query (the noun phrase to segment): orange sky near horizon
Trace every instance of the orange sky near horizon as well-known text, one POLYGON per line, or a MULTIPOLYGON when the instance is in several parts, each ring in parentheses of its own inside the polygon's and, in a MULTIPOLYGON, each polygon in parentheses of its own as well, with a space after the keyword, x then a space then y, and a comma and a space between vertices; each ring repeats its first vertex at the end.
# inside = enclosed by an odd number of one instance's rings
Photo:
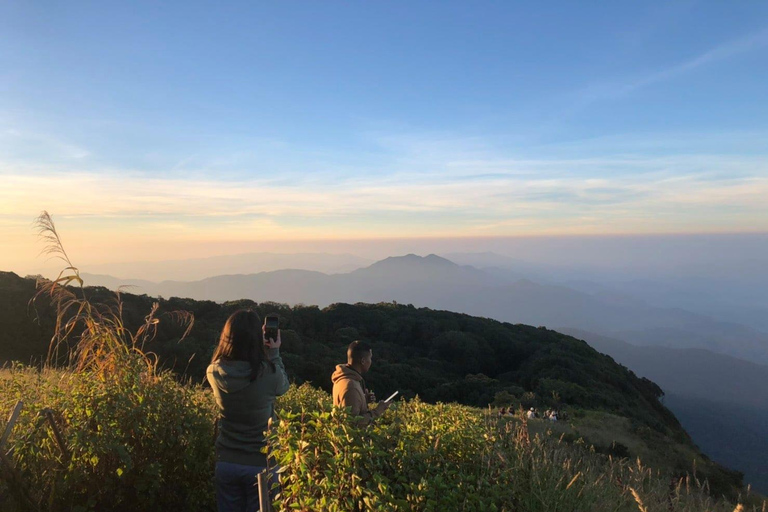
POLYGON ((768 178, 754 176, 728 180, 707 180, 698 176, 672 177, 664 173, 610 179, 542 178, 507 175, 462 182, 414 176, 394 182, 390 179, 357 180, 342 185, 300 181, 291 185, 260 181, 228 181, 211 178, 177 179, 94 173, 15 173, 4 173, 0 190, 0 269, 27 272, 52 266, 37 256, 42 248, 35 234, 33 221, 43 208, 51 212, 73 262, 81 265, 120 262, 184 259, 250 252, 347 252, 386 257, 387 247, 415 247, 424 252, 431 252, 429 239, 453 239, 451 246, 470 252, 474 244, 461 242, 467 238, 692 233, 733 233, 768 232, 768 178))

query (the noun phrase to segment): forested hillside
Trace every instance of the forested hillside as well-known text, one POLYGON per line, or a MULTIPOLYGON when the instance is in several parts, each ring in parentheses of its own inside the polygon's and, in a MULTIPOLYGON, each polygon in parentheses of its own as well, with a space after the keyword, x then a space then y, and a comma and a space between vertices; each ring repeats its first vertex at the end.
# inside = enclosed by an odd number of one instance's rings
MULTIPOLYGON (((694 457, 701 459, 700 468, 721 492, 740 487, 740 474, 719 468, 700 455, 673 414, 660 403, 661 389, 651 381, 641 378, 578 339, 543 328, 511 324, 467 315, 391 303, 373 304, 335 304, 325 308, 239 301, 223 303, 175 298, 159 301, 160 314, 183 309, 194 314, 195 323, 187 338, 180 340, 183 329, 168 321, 161 322, 155 339, 143 348, 157 354, 160 367, 172 369, 180 378, 200 383, 225 319, 238 308, 253 308, 261 314, 278 313, 281 319, 284 360, 290 376, 297 383, 307 382, 330 391, 330 375, 335 365, 345 361, 346 346, 357 338, 372 343, 375 363, 366 378, 368 386, 382 397, 398 389, 406 399, 417 395, 427 402, 452 402, 483 407, 490 405, 519 407, 558 408, 583 421, 585 437, 587 432, 608 453, 657 461, 656 465, 681 475, 690 470, 694 457)), ((4 307, 0 309, 0 361, 40 361, 45 357, 53 327, 54 312, 44 299, 30 305, 36 282, 3 272, 0 276, 0 295, 4 307)), ((130 329, 142 324, 155 299, 126 293, 120 295, 123 318, 130 329)), ((87 288, 83 291, 94 304, 115 304, 115 294, 104 288, 87 288)))
MULTIPOLYGON (((685 436, 673 415, 659 403, 660 388, 647 379, 640 379, 625 368, 576 339, 547 329, 504 323, 466 315, 396 304, 335 304, 325 308, 239 301, 223 303, 172 298, 160 301, 160 312, 183 310, 194 313, 195 323, 189 336, 180 342, 181 330, 166 322, 146 350, 157 353, 161 365, 197 382, 202 380, 220 329, 228 315, 240 308, 254 308, 263 316, 268 313, 279 313, 281 320, 286 365, 292 377, 299 383, 307 381, 321 388, 330 389, 330 377, 335 365, 345 361, 346 346, 355 339, 364 339, 374 346, 374 365, 366 379, 370 387, 384 394, 398 389, 406 397, 418 395, 429 401, 454 401, 470 405, 486 406, 499 396, 515 396, 527 405, 548 406, 561 402, 574 406, 611 411, 632 418, 658 431, 668 433, 681 439, 685 436)), ((4 272, 0 290, 5 306, 2 311, 2 361, 39 359, 46 355, 53 323, 53 313, 44 303, 28 304, 34 292, 34 281, 4 272)), ((124 316, 128 325, 139 325, 154 299, 125 293, 121 295, 124 316)), ((94 302, 108 303, 114 300, 114 293, 102 288, 87 288, 86 292, 94 302)))

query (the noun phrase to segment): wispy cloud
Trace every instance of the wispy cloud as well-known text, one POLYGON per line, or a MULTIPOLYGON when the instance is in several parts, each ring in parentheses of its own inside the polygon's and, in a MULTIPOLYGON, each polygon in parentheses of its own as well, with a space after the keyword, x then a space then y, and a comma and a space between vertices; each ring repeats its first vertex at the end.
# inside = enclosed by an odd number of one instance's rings
MULTIPOLYGON (((711 178, 716 169, 690 170, 683 174, 648 167, 642 173, 617 170, 616 174, 584 176, 565 173, 560 162, 548 169, 540 162, 535 173, 480 173, 483 169, 476 167, 477 179, 468 179, 468 173, 436 179, 432 175, 420 173, 329 182, 297 181, 288 186, 254 180, 221 182, 214 179, 161 179, 119 174, 32 172, 0 174, 0 268, 28 268, 40 252, 30 222, 42 208, 51 211, 56 217, 70 252, 79 261, 101 262, 176 258, 215 253, 215 248, 248 246, 249 250, 264 250, 264 240, 362 239, 396 237, 436 237, 639 233, 768 231, 768 174, 711 178)), ((500 163, 489 162, 489 167, 499 169, 500 163)))
POLYGON ((642 76, 637 76, 611 82, 592 84, 579 92, 579 108, 600 100, 623 97, 643 88, 681 76, 700 68, 709 65, 749 52, 768 46, 768 27, 759 31, 731 41, 726 42, 690 59, 667 68, 655 71, 642 76))
POLYGON ((768 155, 684 152, 679 149, 657 155, 650 140, 641 141, 643 151, 612 154, 604 149, 616 141, 596 141, 589 150, 568 147, 538 149, 525 158, 480 137, 454 137, 449 134, 404 134, 370 137, 381 148, 376 157, 352 167, 335 168, 336 154, 303 165, 315 172, 284 173, 278 168, 240 179, 222 178, 208 170, 182 177, 177 173, 155 176, 122 168, 77 171, 78 163, 72 160, 56 164, 0 159, 0 239, 4 245, 0 253, 0 268, 9 268, 9 258, 30 259, 38 253, 29 223, 42 208, 51 211, 66 229, 67 238, 82 255, 106 261, 125 259, 128 250, 134 259, 151 259, 162 248, 167 259, 180 244, 254 243, 259 240, 296 240, 393 237, 431 237, 684 232, 768 231, 768 155))
MULTIPOLYGON (((586 212, 601 218, 605 224, 615 226, 615 220, 651 208, 657 211, 666 207, 669 217, 663 222, 672 224, 679 218, 702 211, 716 212, 719 207, 735 207, 741 212, 733 228, 749 229, 756 223, 768 228, 768 208, 762 199, 768 192, 768 176, 764 174, 722 176, 722 160, 703 166, 699 159, 691 156, 685 173, 686 157, 676 157, 673 171, 663 159, 634 160, 610 159, 579 161, 484 161, 474 165, 475 174, 463 174, 435 179, 433 175, 419 173, 340 180, 325 184, 296 182, 291 185, 276 185, 267 181, 252 180, 223 182, 211 179, 163 179, 121 175, 84 173, 4 174, 0 198, 0 218, 24 214, 32 216, 40 209, 46 208, 66 216, 130 219, 133 225, 158 226, 160 222, 178 222, 195 227, 203 217, 215 231, 217 220, 250 218, 269 219, 271 226, 284 226, 296 235, 304 236, 322 226, 325 233, 339 228, 340 219, 359 218, 363 227, 366 219, 391 217, 393 222, 405 213, 415 215, 405 229, 414 234, 434 229, 420 227, 418 215, 448 216, 461 211, 468 229, 475 223, 512 214, 526 217, 532 229, 542 226, 541 216, 564 219, 563 231, 579 230, 569 222, 586 212), (595 172, 590 174, 567 172, 569 168, 587 169, 591 167, 614 168, 614 173, 595 172), (488 169, 504 170, 504 165, 514 167, 513 171, 487 173, 488 169)), ((447 221, 443 228, 447 234, 453 228, 447 221)), ((664 230, 663 224, 649 227, 664 230)))

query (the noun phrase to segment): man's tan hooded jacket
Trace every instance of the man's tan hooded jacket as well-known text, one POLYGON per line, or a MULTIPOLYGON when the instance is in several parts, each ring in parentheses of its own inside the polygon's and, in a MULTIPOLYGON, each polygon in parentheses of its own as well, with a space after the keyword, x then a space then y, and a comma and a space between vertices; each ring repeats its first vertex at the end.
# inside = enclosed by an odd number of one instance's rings
POLYGON ((369 410, 366 399, 366 391, 364 381, 361 375, 356 371, 345 364, 337 365, 336 370, 331 377, 333 384, 333 401, 335 406, 346 407, 351 408, 351 414, 360 417, 358 424, 364 426, 369 424, 380 415, 377 410, 369 410))

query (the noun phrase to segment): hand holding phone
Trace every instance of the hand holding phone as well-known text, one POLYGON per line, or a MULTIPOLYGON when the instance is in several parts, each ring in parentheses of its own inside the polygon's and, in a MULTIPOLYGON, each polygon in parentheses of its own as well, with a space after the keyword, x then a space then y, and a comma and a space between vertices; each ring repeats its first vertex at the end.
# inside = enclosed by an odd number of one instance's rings
POLYGON ((265 339, 271 339, 275 340, 277 337, 277 332, 279 328, 279 316, 272 314, 265 316, 264 326, 263 330, 265 339))
POLYGON ((279 325, 279 317, 276 315, 267 315, 263 327, 264 344, 269 348, 279 348, 281 344, 281 339, 279 325))
POLYGON ((396 391, 390 396, 385 400, 379 402, 376 408, 379 414, 383 414, 389 407, 392 403, 392 401, 399 392, 400 391, 396 391))
POLYGON ((272 338, 264 338, 264 344, 267 348, 272 349, 280 348, 281 344, 281 336, 280 331, 278 328, 276 339, 272 338))

